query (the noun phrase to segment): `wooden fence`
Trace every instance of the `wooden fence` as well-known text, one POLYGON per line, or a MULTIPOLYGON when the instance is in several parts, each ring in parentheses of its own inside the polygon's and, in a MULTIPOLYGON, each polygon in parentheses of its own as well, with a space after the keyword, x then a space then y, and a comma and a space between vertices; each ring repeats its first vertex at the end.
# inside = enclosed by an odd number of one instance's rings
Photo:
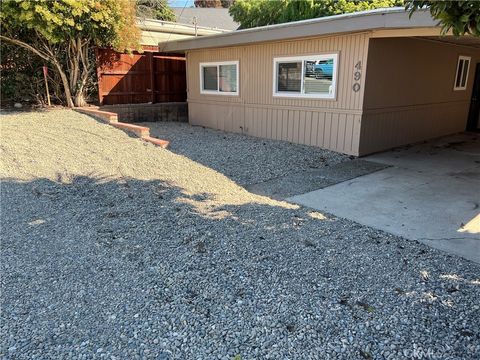
POLYGON ((153 52, 126 54, 121 54, 109 49, 97 49, 96 54, 98 82, 99 105, 175 102, 186 102, 186 78, 185 57, 182 55, 153 52))

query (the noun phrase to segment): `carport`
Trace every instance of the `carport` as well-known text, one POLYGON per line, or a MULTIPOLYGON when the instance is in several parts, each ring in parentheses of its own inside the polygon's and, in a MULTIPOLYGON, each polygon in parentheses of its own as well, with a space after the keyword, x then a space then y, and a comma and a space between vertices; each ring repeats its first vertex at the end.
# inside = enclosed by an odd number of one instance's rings
MULTIPOLYGON (((401 145, 410 144, 450 134, 480 129, 479 113, 480 91, 480 40, 473 37, 435 36, 407 36, 408 32, 404 30, 385 30, 373 34, 369 41, 367 66, 362 116, 359 155, 365 155, 401 145)), ((422 31, 415 30, 409 34, 421 35, 422 31)), ((431 31, 423 31, 428 35, 431 31)))

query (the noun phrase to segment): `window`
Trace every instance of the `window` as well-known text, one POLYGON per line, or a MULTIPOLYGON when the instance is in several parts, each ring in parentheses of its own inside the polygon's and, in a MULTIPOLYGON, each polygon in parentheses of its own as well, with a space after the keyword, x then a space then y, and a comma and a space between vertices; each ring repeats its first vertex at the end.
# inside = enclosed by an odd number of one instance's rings
POLYGON ((337 60, 339 55, 335 54, 327 55, 315 55, 295 57, 274 58, 274 88, 273 95, 281 97, 322 98, 329 99, 334 99, 336 94, 337 60))
POLYGON ((463 56, 459 56, 457 66, 454 86, 454 90, 466 90, 467 85, 468 75, 471 57, 463 56))
POLYGON ((200 93, 205 94, 232 95, 238 95, 238 61, 234 61, 230 62, 204 63, 200 63, 200 93))

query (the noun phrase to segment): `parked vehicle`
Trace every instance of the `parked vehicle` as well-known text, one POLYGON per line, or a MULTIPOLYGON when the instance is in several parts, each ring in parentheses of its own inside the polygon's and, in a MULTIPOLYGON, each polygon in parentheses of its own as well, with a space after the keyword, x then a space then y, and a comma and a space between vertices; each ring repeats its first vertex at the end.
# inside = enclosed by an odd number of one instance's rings
POLYGON ((318 79, 332 79, 333 75, 333 61, 323 61, 316 65, 315 66, 315 78, 318 79))

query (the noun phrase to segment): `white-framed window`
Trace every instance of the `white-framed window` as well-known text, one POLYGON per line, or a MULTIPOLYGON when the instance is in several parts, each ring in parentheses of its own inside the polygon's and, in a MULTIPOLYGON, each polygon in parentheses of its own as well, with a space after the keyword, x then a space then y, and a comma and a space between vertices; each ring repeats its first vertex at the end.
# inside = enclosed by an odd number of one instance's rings
POLYGON ((459 56, 457 64, 455 79, 454 87, 454 91, 461 90, 466 90, 468 78, 469 69, 471 60, 471 57, 465 56, 459 56))
POLYGON ((239 95, 239 61, 226 61, 224 62, 216 62, 200 63, 200 93, 203 94, 230 95, 239 95))
POLYGON ((321 54, 315 55, 289 57, 282 57, 274 58, 273 65, 273 96, 280 97, 314 98, 327 99, 335 99, 336 95, 336 90, 338 63, 338 54, 321 54))

